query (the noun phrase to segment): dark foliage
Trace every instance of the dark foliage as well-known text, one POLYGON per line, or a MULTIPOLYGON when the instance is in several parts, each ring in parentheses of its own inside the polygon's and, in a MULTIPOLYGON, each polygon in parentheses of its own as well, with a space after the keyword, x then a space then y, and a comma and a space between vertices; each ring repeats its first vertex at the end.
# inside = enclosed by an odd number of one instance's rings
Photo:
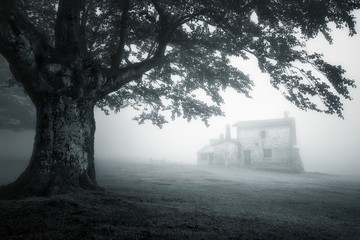
MULTIPOLYGON (((136 118, 141 124, 147 119, 160 126, 167 122, 166 113, 173 118, 181 116, 189 120, 199 117, 206 122, 209 117, 223 114, 220 108, 222 101, 221 92, 229 87, 249 97, 253 81, 240 70, 233 67, 229 61, 229 56, 237 56, 246 59, 251 55, 256 56, 260 69, 270 75, 272 85, 282 91, 286 98, 300 108, 305 110, 309 109, 342 116, 342 99, 350 99, 348 87, 355 87, 354 81, 344 77, 345 70, 340 66, 332 65, 323 60, 323 55, 316 53, 308 53, 304 47, 307 40, 321 34, 331 43, 331 31, 328 24, 334 22, 337 28, 348 28, 351 36, 355 34, 353 10, 360 7, 359 0, 320 0, 316 1, 300 0, 265 0, 224 1, 214 0, 168 1, 144 0, 73 1, 79 4, 62 1, 27 0, 23 6, 18 7, 26 10, 24 16, 17 15, 19 23, 24 24, 35 40, 30 40, 36 49, 35 58, 39 68, 49 63, 61 63, 72 69, 81 62, 81 71, 96 75, 107 81, 98 95, 98 106, 107 113, 111 110, 118 111, 124 107, 130 106, 141 111, 140 115, 136 118), (67 11, 74 15, 70 20, 63 14, 67 11), (206 93, 208 99, 198 98, 206 93)), ((16 64, 3 47, 0 50, 12 64, 16 64)), ((89 87, 99 87, 100 83, 92 83, 89 87)))

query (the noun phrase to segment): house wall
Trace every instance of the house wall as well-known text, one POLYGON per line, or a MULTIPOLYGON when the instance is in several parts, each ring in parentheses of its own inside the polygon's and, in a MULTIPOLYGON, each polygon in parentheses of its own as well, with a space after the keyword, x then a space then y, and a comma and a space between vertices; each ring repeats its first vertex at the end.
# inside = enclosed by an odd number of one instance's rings
POLYGON ((238 145, 236 142, 232 141, 222 141, 224 142, 217 143, 214 147, 214 163, 216 164, 228 166, 231 165, 238 165, 239 162, 238 145))
POLYGON ((255 168, 279 170, 283 171, 302 172, 303 167, 298 149, 295 147, 296 143, 296 137, 295 122, 293 118, 286 118, 282 119, 276 119, 256 121, 244 121, 234 124, 237 128, 237 140, 231 139, 229 124, 226 129, 226 139, 222 136, 218 139, 214 139, 210 140, 210 144, 201 149, 198 153, 198 165, 205 165, 245 166, 255 168))
POLYGON ((214 156, 212 152, 207 152, 205 153, 198 153, 198 160, 197 158, 198 165, 211 165, 214 160, 214 156))
POLYGON ((263 126, 256 126, 245 128, 238 128, 238 141, 240 144, 240 155, 242 164, 254 167, 263 168, 275 168, 273 169, 289 168, 292 163, 293 150, 292 133, 291 125, 285 125, 263 126), (247 165, 246 163, 246 156, 244 155, 244 151, 250 151, 251 158, 247 165), (271 152, 271 156, 267 156, 263 153, 266 151, 271 152))

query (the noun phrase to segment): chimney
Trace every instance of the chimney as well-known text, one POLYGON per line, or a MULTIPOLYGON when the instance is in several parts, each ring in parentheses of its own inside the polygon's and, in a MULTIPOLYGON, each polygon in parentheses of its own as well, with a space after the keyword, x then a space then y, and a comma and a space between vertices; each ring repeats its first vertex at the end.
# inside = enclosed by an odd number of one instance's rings
POLYGON ((288 118, 289 116, 289 112, 288 111, 284 111, 284 118, 288 118))
POLYGON ((230 124, 226 124, 226 130, 225 135, 227 140, 230 140, 231 138, 231 131, 230 124))

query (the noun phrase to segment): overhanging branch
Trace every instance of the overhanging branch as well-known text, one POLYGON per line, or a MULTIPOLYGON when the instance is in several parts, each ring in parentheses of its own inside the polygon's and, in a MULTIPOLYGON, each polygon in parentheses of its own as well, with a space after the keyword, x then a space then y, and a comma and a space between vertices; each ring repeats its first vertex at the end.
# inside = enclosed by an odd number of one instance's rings
POLYGON ((128 66, 118 69, 112 69, 108 74, 104 74, 107 76, 107 81, 100 91, 99 96, 103 97, 110 93, 119 89, 126 84, 132 81, 142 78, 143 74, 160 64, 163 57, 165 53, 166 47, 169 41, 171 34, 172 30, 171 25, 162 8, 158 4, 155 0, 152 0, 157 11, 159 15, 159 29, 156 44, 156 48, 152 56, 140 62, 128 65, 128 66))

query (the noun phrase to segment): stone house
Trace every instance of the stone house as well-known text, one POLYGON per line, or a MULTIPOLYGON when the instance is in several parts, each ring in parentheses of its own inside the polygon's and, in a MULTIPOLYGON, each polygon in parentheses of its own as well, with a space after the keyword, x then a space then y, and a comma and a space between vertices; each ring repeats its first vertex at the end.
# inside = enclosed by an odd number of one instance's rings
MULTIPOLYGON (((206 146, 198 152, 198 164, 203 165, 210 165, 217 164, 229 166, 230 165, 260 169, 269 169, 282 171, 303 172, 303 167, 296 143, 296 138, 295 119, 285 116, 284 118, 278 119, 247 121, 240 121, 232 125, 237 128, 237 140, 229 138, 214 140, 210 141, 210 144, 206 146)), ((227 132, 230 131, 227 126, 227 132)))
POLYGON ((239 145, 236 139, 231 139, 231 132, 230 125, 226 125, 226 138, 222 135, 217 139, 210 140, 210 144, 203 147, 198 153, 198 165, 223 165, 227 166, 232 165, 238 165, 238 157, 239 159, 238 153, 239 145))

